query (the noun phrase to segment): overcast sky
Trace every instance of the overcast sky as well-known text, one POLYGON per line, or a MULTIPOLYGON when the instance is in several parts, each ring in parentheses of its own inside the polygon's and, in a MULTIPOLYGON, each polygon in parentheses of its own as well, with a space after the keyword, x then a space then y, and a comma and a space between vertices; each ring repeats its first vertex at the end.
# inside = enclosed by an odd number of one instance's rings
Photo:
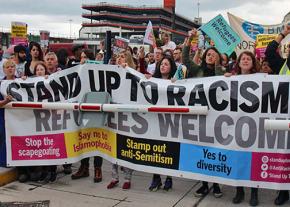
MULTIPOLYGON (((0 7, 0 30, 8 31, 11 21, 27 22, 29 31, 37 34, 39 30, 49 30, 53 36, 63 35, 68 37, 70 34, 70 19, 71 21, 71 36, 77 36, 82 22, 88 19, 82 19, 81 14, 86 11, 81 9, 81 5, 84 3, 95 3, 102 2, 127 4, 135 6, 142 5, 154 6, 158 5, 162 5, 163 0, 134 0, 81 0, 1 0, 0 7)), ((200 0, 200 15, 205 23, 217 15, 222 14, 227 20, 227 12, 229 12, 251 22, 262 24, 277 24, 281 23, 284 17, 290 10, 289 0, 200 0)), ((192 19, 197 16, 197 4, 198 0, 176 0, 176 12, 187 18, 192 19)))

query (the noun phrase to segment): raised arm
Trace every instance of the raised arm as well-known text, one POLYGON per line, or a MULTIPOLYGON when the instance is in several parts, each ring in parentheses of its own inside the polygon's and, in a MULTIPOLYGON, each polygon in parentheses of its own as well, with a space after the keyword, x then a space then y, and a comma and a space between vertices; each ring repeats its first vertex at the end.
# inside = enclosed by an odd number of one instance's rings
POLYGON ((194 61, 190 59, 190 50, 191 42, 193 38, 193 37, 197 36, 197 31, 196 29, 192 29, 194 30, 190 31, 188 38, 185 40, 184 47, 182 51, 183 64, 187 67, 188 71, 188 76, 189 78, 194 77, 198 74, 199 70, 199 66, 195 63, 194 62, 194 61))
POLYGON ((286 24, 288 25, 285 25, 284 29, 276 38, 276 39, 269 43, 266 49, 265 54, 268 61, 272 70, 273 70, 274 74, 279 74, 279 72, 285 61, 280 55, 277 51, 279 46, 281 42, 290 32, 290 23, 286 24))

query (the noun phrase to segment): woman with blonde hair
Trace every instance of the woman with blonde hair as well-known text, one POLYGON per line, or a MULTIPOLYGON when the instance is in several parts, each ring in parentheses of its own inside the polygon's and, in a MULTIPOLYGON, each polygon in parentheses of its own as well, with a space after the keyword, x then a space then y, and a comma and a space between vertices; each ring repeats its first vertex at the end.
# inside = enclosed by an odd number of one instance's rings
MULTIPOLYGON (((126 67, 130 67, 131 68, 136 69, 136 65, 134 63, 133 58, 130 52, 126 51, 122 51, 117 55, 116 64, 124 68, 126 67)), ((107 189, 111 189, 117 186, 119 182, 118 164, 113 164, 112 167, 112 178, 111 182, 107 185, 107 189)), ((126 190, 131 188, 131 181, 133 170, 126 167, 121 167, 125 175, 125 181, 123 184, 122 189, 126 190)))
POLYGON ((117 57, 116 64, 121 66, 123 67, 127 67, 127 66, 131 68, 136 69, 136 64, 135 64, 132 56, 130 52, 128 51, 123 51, 121 52, 117 55, 117 57))

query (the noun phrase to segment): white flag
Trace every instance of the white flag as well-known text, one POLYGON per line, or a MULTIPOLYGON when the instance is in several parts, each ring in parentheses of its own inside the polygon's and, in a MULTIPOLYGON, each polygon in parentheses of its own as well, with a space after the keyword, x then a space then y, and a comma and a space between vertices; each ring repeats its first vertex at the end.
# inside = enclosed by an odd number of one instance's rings
POLYGON ((146 30, 145 35, 143 42, 143 43, 147 43, 153 46, 154 49, 156 47, 156 43, 153 31, 153 27, 151 21, 149 20, 146 30))

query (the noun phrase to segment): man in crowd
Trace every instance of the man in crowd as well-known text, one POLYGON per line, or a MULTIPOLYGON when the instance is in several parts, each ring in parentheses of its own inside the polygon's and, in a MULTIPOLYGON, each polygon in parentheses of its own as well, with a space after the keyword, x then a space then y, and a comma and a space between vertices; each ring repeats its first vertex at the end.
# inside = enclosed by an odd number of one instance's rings
POLYGON ((178 67, 181 63, 182 65, 182 48, 178 47, 173 51, 173 57, 175 62, 177 66, 178 67))
MULTIPOLYGON (((49 75, 59 71, 62 69, 59 67, 58 66, 58 60, 56 54, 53 52, 49 52, 45 55, 44 60, 46 67, 47 65, 47 70, 49 75)), ((71 174, 72 170, 71 168, 71 164, 64 164, 63 166, 65 175, 66 174, 71 174)), ((50 166, 50 169, 54 175, 55 177, 56 175, 56 166, 50 166)))
POLYGON ((168 49, 172 50, 172 51, 176 48, 176 44, 172 41, 170 39, 170 35, 167 33, 163 33, 161 37, 164 45, 162 47, 163 51, 167 50, 168 49))
POLYGON ((14 59, 16 66, 16 77, 19 77, 17 78, 24 76, 24 72, 26 61, 26 48, 22 45, 18 45, 14 47, 14 49, 15 59, 14 59))
POLYGON ((147 72, 150 74, 154 74, 157 63, 163 58, 163 52, 162 48, 158 47, 154 49, 154 58, 155 62, 151 64, 148 65, 147 72))
POLYGON ((51 74, 61 70, 62 69, 58 67, 58 62, 56 54, 53 52, 49 52, 45 55, 44 60, 47 67, 48 73, 49 74, 51 74))

